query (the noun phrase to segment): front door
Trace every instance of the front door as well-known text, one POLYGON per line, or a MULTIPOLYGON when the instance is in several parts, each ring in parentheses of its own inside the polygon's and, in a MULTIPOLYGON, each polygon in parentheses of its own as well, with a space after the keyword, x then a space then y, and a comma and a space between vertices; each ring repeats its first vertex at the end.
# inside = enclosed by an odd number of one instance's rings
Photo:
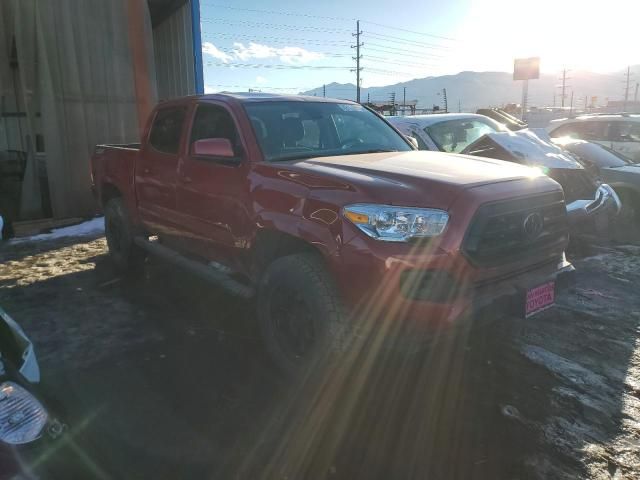
POLYGON ((211 103, 201 103, 196 107, 186 155, 181 161, 178 171, 177 191, 177 206, 183 233, 183 245, 191 252, 212 261, 219 261, 234 269, 237 265, 229 265, 229 259, 240 260, 241 254, 247 250, 252 229, 249 199, 248 174, 250 163, 243 153, 245 149, 232 115, 224 106, 211 103), (208 138, 224 138, 229 140, 234 147, 236 154, 234 158, 199 157, 192 154, 192 145, 198 140, 208 138))
POLYGON ((139 155, 135 171, 136 189, 140 217, 149 233, 156 234, 170 235, 174 229, 176 217, 176 182, 180 145, 186 112, 186 107, 168 107, 157 111, 153 121, 148 140, 139 155))

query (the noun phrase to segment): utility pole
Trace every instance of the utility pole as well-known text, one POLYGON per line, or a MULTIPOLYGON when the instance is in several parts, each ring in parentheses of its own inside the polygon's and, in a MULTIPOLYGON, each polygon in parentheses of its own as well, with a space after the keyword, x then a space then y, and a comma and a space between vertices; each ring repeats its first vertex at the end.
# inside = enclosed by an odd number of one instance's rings
POLYGON ((326 97, 326 84, 323 84, 323 97, 326 97))
POLYGON ((573 105, 574 93, 572 89, 571 93, 570 102, 570 111, 569 116, 571 117, 573 113, 573 105))
POLYGON ((588 96, 585 96, 584 105, 584 111, 586 112, 588 108, 588 96))
POLYGON ((626 112, 627 110, 628 98, 629 94, 630 76, 631 78, 630 71, 630 66, 628 66, 626 76, 626 82, 624 100, 624 104, 623 111, 626 112))
POLYGON ((458 103, 458 113, 461 113, 461 102, 459 98, 458 103))
POLYGON ((636 82, 634 98, 634 102, 637 103, 638 101, 638 92, 640 85, 640 83, 638 82, 636 82))
POLYGON ((360 91, 361 87, 360 82, 360 73, 362 69, 360 66, 360 61, 362 57, 360 53, 360 49, 364 44, 360 42, 360 36, 362 33, 359 26, 359 20, 357 20, 356 25, 356 33, 351 35, 356 37, 356 45, 352 45, 351 48, 356 48, 356 56, 351 58, 356 61, 356 66, 355 70, 356 74, 356 102, 360 104, 360 91))
POLYGON ((403 87, 403 115, 405 115, 406 107, 406 87, 403 87))
POLYGON ((367 93, 367 104, 370 104, 370 93, 367 93))
POLYGON ((446 88, 443 88, 442 93, 443 91, 443 95, 444 107, 445 113, 448 113, 448 108, 447 93, 446 88))
POLYGON ((395 113, 396 107, 395 109, 396 101, 396 94, 397 93, 393 92, 390 94, 391 110, 391 114, 394 115, 395 115, 396 111, 395 113))
POLYGON ((569 86, 565 83, 571 78, 566 77, 568 70, 565 68, 562 73, 561 96, 561 107, 565 107, 566 92, 566 88, 569 86))

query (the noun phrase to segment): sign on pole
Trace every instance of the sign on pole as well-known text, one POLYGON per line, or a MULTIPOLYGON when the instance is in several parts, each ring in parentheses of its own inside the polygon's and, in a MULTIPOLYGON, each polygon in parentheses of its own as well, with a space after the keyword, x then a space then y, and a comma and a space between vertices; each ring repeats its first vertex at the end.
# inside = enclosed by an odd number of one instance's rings
POLYGON ((524 120, 525 118, 528 93, 528 81, 532 79, 539 79, 539 73, 540 57, 529 57, 531 58, 514 59, 514 65, 513 80, 522 80, 523 82, 522 100, 521 107, 521 119, 524 120))
POLYGON ((528 58, 516 59, 514 61, 514 65, 513 80, 524 80, 539 79, 540 57, 532 57, 528 58))

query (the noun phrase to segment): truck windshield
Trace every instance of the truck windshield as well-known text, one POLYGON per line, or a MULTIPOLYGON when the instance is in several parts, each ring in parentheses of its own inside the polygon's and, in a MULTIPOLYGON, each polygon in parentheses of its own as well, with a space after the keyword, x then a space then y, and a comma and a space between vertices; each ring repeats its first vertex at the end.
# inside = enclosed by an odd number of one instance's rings
POLYGON ((272 162, 314 157, 344 155, 390 151, 408 151, 412 149, 405 139, 375 114, 360 105, 347 103, 303 102, 293 101, 289 102, 273 102, 251 103, 245 106, 266 161, 272 162))

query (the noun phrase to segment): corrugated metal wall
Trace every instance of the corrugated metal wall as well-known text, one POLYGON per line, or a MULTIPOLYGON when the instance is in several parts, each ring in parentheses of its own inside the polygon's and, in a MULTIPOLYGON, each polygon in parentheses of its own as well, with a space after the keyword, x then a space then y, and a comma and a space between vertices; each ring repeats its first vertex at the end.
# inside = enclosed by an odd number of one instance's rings
POLYGON ((168 18, 153 29, 154 49, 158 95, 160 101, 167 100, 175 97, 194 94, 195 92, 193 39, 192 30, 191 1, 188 1, 168 18))

